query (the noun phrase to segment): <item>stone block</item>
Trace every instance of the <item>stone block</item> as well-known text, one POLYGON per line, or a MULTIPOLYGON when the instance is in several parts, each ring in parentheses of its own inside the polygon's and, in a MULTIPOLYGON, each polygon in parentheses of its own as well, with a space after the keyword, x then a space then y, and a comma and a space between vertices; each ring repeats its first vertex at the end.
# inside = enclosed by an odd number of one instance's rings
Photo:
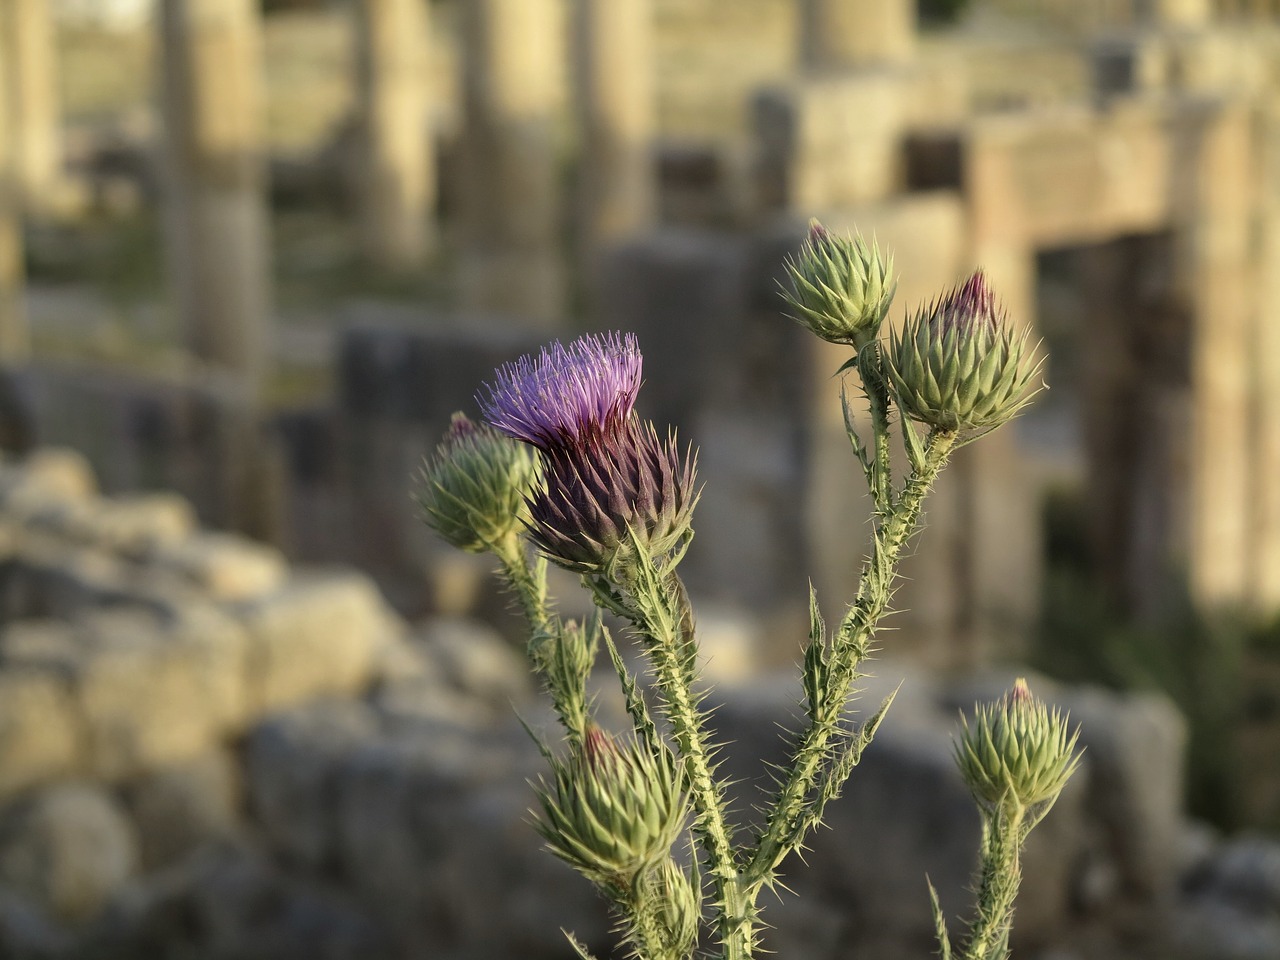
POLYGON ((235 534, 215 533, 201 533, 181 541, 157 548, 153 555, 155 565, 174 572, 207 593, 214 600, 235 601, 264 595, 278 588, 286 579, 288 566, 278 550, 235 534))
POLYGON ((245 712, 246 638, 234 622, 212 611, 193 611, 189 617, 167 625, 155 616, 136 610, 105 610, 85 619, 79 626, 83 657, 75 664, 72 686, 84 718, 91 769, 102 778, 117 779, 201 755, 236 728, 245 712))
POLYGON ((750 392, 740 360, 743 346, 739 337, 746 309, 744 244, 718 232, 660 229, 621 245, 605 256, 595 294, 604 328, 634 332, 644 353, 649 376, 639 401, 643 413, 664 429, 669 425, 689 431, 692 417, 709 405, 729 405, 750 392))
POLYGON ((79 784, 66 784, 38 793, 6 816, 0 827, 0 878, 8 886, 28 896, 60 918, 70 921, 84 921, 95 917, 138 867, 137 841, 127 816, 115 801, 98 788, 79 784))
POLYGON ((1053 698, 1080 726, 1090 784, 1087 804, 1091 815, 1099 824, 1126 890, 1141 897, 1158 900, 1170 898, 1174 888, 1183 813, 1182 803, 1186 722, 1167 698, 1154 694, 1118 695, 1094 689, 1074 688, 1053 698))
POLYGON ((735 607, 717 604, 695 603, 698 645, 703 676, 712 685, 743 683, 759 672, 767 629, 758 616, 754 617, 735 607))
POLYGON ((54 671, 30 665, 10 665, 9 654, 6 648, 4 670, 0 672, 0 795, 8 795, 48 780, 78 771, 84 762, 83 733, 75 705, 64 678, 54 671))
POLYGON ((246 847, 229 844, 201 851, 176 868, 136 880, 113 904, 105 920, 94 927, 93 945, 101 955, 116 957, 234 957, 240 960, 386 960, 402 956, 368 914, 345 893, 313 880, 303 881, 278 869, 266 856, 246 847))
POLYGON ((178 863, 195 851, 234 836, 240 828, 241 774, 233 756, 224 750, 217 749, 187 761, 159 769, 127 785, 124 798, 137 830, 141 866, 144 871, 163 869, 178 863))
MULTIPOLYGON (((698 536, 682 565, 682 575, 694 593, 725 604, 738 605, 758 616, 770 616, 780 609, 805 610, 810 560, 802 497, 796 493, 805 481, 805 465, 801 460, 802 441, 793 421, 785 415, 707 410, 695 419, 689 432, 697 445, 699 482, 706 484, 693 521, 698 536)), ((753 655, 766 653, 761 646, 753 655)))
POLYGON ((82 500, 93 496, 97 491, 97 484, 87 459, 76 451, 64 448, 45 448, 37 451, 17 464, 7 466, 0 476, 0 500, 8 509, 38 501, 57 500, 82 500))
POLYGON ((65 679, 69 677, 74 664, 80 656, 81 648, 72 625, 64 621, 49 619, 26 619, 9 624, 0 634, 0 668, 6 673, 26 668, 59 674, 65 679))
POLYGON ((466 407, 482 382, 491 378, 495 368, 535 348, 542 342, 540 338, 518 331, 494 318, 476 318, 463 328, 443 324, 442 318, 425 316, 417 311, 395 310, 379 304, 359 303, 350 309, 339 347, 339 393, 342 412, 357 418, 424 421, 443 432, 453 411, 466 407))
POLYGON ((196 532, 197 522, 194 509, 185 498, 173 493, 156 493, 107 498, 96 501, 87 509, 78 512, 68 523, 68 532, 72 537, 95 546, 131 557, 141 557, 154 550, 173 547, 196 532))
POLYGON ((39 958, 66 956, 74 945, 74 935, 51 919, 46 910, 42 908, 29 897, 10 891, 0 891, 0 951, 9 956, 39 958))
POLYGON ((608 926, 602 901, 565 866, 543 851, 540 839, 527 821, 532 795, 525 780, 535 772, 539 761, 528 739, 507 741, 476 730, 442 723, 359 749, 342 768, 339 811, 343 866, 361 896, 407 940, 430 945, 428 954, 445 957, 498 957, 517 953, 553 955, 562 949, 561 927, 573 930, 588 943, 600 942, 608 926), (493 923, 493 903, 503 904, 503 923, 493 923))
POLYGON ((478 621, 456 617, 433 617, 419 624, 415 632, 416 644, 435 661, 444 680, 462 693, 497 706, 528 701, 534 693, 531 669, 524 655, 494 629, 478 621))
POLYGON ((290 861, 312 869, 324 869, 336 863, 338 836, 338 770, 350 752, 378 736, 378 718, 368 707, 356 702, 323 701, 271 718, 255 728, 247 738, 246 773, 250 809, 271 844, 290 861))
POLYGON ((390 623, 382 597, 365 577, 352 573, 316 574, 295 577, 276 592, 237 605, 235 615, 248 635, 247 668, 251 709, 258 714, 326 695, 348 695, 360 692, 372 679, 375 654, 390 623))
POLYGON ((787 85, 770 88, 758 95, 753 108, 757 150, 757 196, 761 209, 801 214, 823 209, 885 199, 902 187, 901 141, 908 94, 903 75, 892 70, 872 70, 851 74, 833 74, 797 80, 787 85))
POLYGON ((910 62, 916 47, 916 3, 912 0, 804 0, 798 5, 802 32, 801 45, 804 65, 812 71, 848 72, 874 64, 910 62))
POLYGON ((23 596, 19 616, 53 616, 62 619, 70 619, 128 594, 126 569, 119 559, 100 550, 75 544, 47 534, 29 531, 22 536, 17 576, 22 583, 23 596))
POLYGON ((1273 916, 1255 914, 1228 903, 1209 901, 1185 907, 1172 916, 1165 934, 1172 947, 1165 955, 1174 960, 1270 960, 1280 954, 1280 921, 1273 916))

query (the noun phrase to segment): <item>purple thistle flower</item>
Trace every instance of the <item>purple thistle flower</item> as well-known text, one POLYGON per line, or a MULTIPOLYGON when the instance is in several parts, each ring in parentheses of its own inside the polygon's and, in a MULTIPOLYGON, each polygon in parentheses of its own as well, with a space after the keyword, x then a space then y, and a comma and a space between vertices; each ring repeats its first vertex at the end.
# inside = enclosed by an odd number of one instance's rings
POLYGON ((690 530, 691 515, 699 494, 695 487, 696 458, 689 452, 683 458, 673 436, 660 441, 652 424, 630 418, 613 431, 589 429, 573 443, 544 449, 545 484, 531 496, 529 530, 532 541, 556 563, 580 573, 599 573, 626 559, 630 545, 629 528, 653 558, 669 553, 690 530))
POLYGON ((487 420, 505 433, 545 451, 577 442, 579 438, 589 433, 612 433, 629 420, 641 381, 642 358, 634 334, 613 334, 582 336, 566 347, 557 341, 534 358, 529 355, 498 369, 495 383, 486 386, 477 399, 487 420))

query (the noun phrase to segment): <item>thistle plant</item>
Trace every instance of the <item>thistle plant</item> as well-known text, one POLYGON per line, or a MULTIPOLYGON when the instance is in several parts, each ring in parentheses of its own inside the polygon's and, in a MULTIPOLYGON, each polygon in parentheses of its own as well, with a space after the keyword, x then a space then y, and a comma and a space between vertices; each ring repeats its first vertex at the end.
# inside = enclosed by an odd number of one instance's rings
MULTIPOLYGON (((1025 334, 1013 333, 980 272, 906 321, 901 334, 881 334, 897 285, 891 259, 860 237, 838 237, 814 223, 798 256, 785 264, 791 285, 783 294, 799 321, 819 336, 852 349, 841 371, 856 371, 870 412, 869 438, 859 429, 847 392, 843 401, 849 438, 874 500, 869 550, 852 603, 829 629, 810 594, 810 629, 802 647, 803 716, 756 828, 736 826, 727 813, 728 784, 718 771, 700 679, 693 610, 677 568, 690 544, 699 489, 694 452, 634 412, 643 372, 639 347, 633 335, 586 336, 504 365, 476 396, 488 426, 457 422, 422 476, 418 494, 425 521, 462 549, 490 551, 529 622, 528 655, 556 710, 564 743, 538 742, 551 771, 540 787, 536 825, 551 851, 596 885, 618 915, 620 937, 640 960, 686 960, 708 938, 723 960, 745 960, 759 953, 759 895, 780 885, 779 869, 806 842, 846 783, 891 705, 892 695, 858 723, 849 708, 892 595, 901 551, 918 529, 926 496, 956 447, 1010 420, 1032 396, 1039 364, 1025 334), (601 729, 587 691, 588 677, 603 656, 618 678, 633 731, 621 736, 601 729), (577 574, 598 612, 582 623, 559 617, 546 587, 548 561, 577 574), (603 619, 604 612, 619 617, 648 664, 649 684, 640 684, 603 619), (906 453, 907 474, 895 478, 892 448, 896 431, 906 453)), ((1019 686, 996 705, 979 708, 957 743, 956 757, 985 822, 977 916, 960 954, 967 960, 1004 958, 1019 874, 1018 852, 1030 829, 1046 814, 1076 765, 1075 742, 1063 722, 1019 686)), ((940 950, 953 955, 935 895, 940 950)), ((586 948, 569 936, 578 956, 591 960, 586 948)))

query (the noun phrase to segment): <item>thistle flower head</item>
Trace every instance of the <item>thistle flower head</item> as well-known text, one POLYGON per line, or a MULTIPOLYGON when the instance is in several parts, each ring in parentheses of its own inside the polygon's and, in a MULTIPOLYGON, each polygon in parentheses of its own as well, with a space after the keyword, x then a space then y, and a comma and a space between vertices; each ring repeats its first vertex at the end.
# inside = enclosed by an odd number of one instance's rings
POLYGON ((535 358, 527 357, 502 367, 480 402, 494 427, 541 450, 545 483, 530 495, 530 537, 551 560, 578 573, 605 573, 626 562, 636 542, 653 558, 668 554, 691 530, 691 514, 697 498, 693 455, 682 456, 673 438, 661 442, 652 426, 632 413, 641 378, 641 356, 633 334, 580 337, 566 348, 558 342, 535 358))
POLYGON ((831 342, 851 344, 859 348, 874 340, 896 292, 897 282, 891 257, 883 258, 874 243, 868 244, 861 236, 835 235, 813 219, 810 223, 808 236, 795 258, 788 258, 784 265, 790 281, 790 288, 783 287, 783 297, 795 312, 795 318, 818 336, 831 342))
POLYGON ((552 852, 595 882, 611 889, 627 889, 636 875, 665 862, 688 818, 689 808, 683 777, 674 758, 664 747, 655 755, 633 742, 622 744, 594 725, 588 729, 581 747, 566 761, 554 761, 551 783, 539 790, 542 815, 536 824, 552 852))
POLYGON ((654 559, 669 553, 690 533, 693 510, 700 494, 696 487, 696 457, 688 450, 683 456, 673 436, 661 441, 651 423, 631 419, 612 432, 591 430, 571 445, 548 448, 543 455, 545 482, 530 498, 530 538, 554 562, 577 573, 601 573, 625 566, 636 542, 654 559))
POLYGON ((993 704, 976 705, 973 719, 962 718, 963 730, 954 745, 957 764, 976 800, 986 809, 1025 809, 1054 801, 1080 762, 1080 755, 1076 750, 1078 731, 1070 731, 1067 719, 1032 695, 1024 680, 1019 679, 1002 699, 993 704))
POLYGON ((906 322, 900 333, 892 333, 884 364, 901 409, 907 415, 934 428, 949 431, 989 430, 1009 420, 1039 392, 1030 386, 1042 366, 1026 333, 1013 331, 981 271, 977 271, 967 281, 906 322))
POLYGON ((484 552, 520 528, 527 514, 526 498, 535 485, 538 474, 538 463, 527 447, 501 435, 491 427, 474 423, 461 413, 456 413, 433 458, 425 463, 414 492, 423 520, 452 545, 469 552, 484 552))
POLYGON ((505 434, 543 449, 572 443, 588 431, 610 431, 630 418, 641 381, 642 359, 634 334, 585 335, 566 347, 557 341, 534 358, 529 355, 498 369, 494 384, 486 385, 478 399, 486 419, 505 434))

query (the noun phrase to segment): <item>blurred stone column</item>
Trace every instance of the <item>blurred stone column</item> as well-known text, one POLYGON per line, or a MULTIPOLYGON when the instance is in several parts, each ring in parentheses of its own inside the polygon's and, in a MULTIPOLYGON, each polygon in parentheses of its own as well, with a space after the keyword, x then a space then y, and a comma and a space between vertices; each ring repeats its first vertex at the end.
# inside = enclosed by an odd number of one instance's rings
POLYGON ((260 17, 256 0, 162 0, 159 11, 163 53, 162 102, 164 121, 167 232, 170 270, 189 348, 198 359, 237 379, 245 397, 255 398, 266 366, 270 302, 270 268, 260 94, 260 17))
POLYGON ((427 0, 361 0, 357 4, 357 63, 360 134, 360 161, 356 186, 359 206, 361 249, 367 261, 376 266, 399 271, 420 266, 434 241, 434 226, 430 219, 435 199, 435 167, 428 121, 426 59, 429 37, 427 0))
MULTIPOLYGON (((12 75, 0 68, 0 367, 24 360, 28 349, 28 331, 23 304, 24 277, 21 208, 9 96, 12 75)), ((0 30, 8 29, 8 21, 0 17, 0 30)))
POLYGON ((51 201, 59 178, 60 154, 59 110, 55 66, 54 30, 52 20, 51 0, 0 0, 0 62, 7 75, 13 162, 22 204, 28 211, 39 211, 51 201))
POLYGON ((1186 27, 1206 25, 1213 19, 1213 0, 1133 0, 1133 12, 1135 21, 1155 24, 1186 27))
POLYGON ((1254 341, 1257 433, 1254 442, 1251 494, 1257 501, 1254 548, 1251 566, 1253 578, 1252 592, 1256 606, 1265 616, 1280 613, 1280 440, 1280 104, 1259 111, 1260 164, 1256 180, 1260 194, 1256 210, 1256 230, 1259 242, 1258 295, 1254 341))
MULTIPOLYGON (((957 476, 956 500, 964 554, 960 633, 970 663, 996 658, 1019 657, 1039 610, 1043 562, 1043 534, 1038 489, 1018 445, 1016 423, 1001 428, 955 454, 953 468, 957 476)), ((981 266, 1014 326, 1035 325, 1035 251, 1022 235, 1019 216, 1017 139, 998 123, 976 126, 970 133, 964 164, 970 216, 972 262, 981 266)))
POLYGON ((577 108, 582 140, 578 207, 581 247, 590 259, 600 246, 640 232, 654 223, 656 188, 651 142, 655 126, 653 73, 652 0, 575 0, 574 15, 577 108))
POLYGON ((210 437, 209 468, 221 493, 221 515, 210 520, 264 536, 273 535, 271 473, 259 424, 260 395, 268 365, 270 337, 270 262, 260 95, 260 15, 257 0, 161 0, 158 11, 162 45, 161 97, 164 122, 165 211, 169 269, 189 351, 200 366, 197 381, 209 383, 208 389, 196 391, 197 416, 208 420, 205 436, 210 437))
POLYGON ((1185 511, 1189 524, 1185 560, 1192 597, 1202 604, 1235 606, 1248 600, 1255 502, 1250 495, 1252 372, 1252 321, 1255 280, 1250 252, 1253 205, 1253 148, 1251 111, 1241 103, 1187 103, 1174 134, 1178 166, 1170 192, 1175 205, 1175 296, 1188 307, 1191 318, 1191 373, 1192 407, 1188 446, 1189 498, 1185 511))
POLYGON ((902 63, 914 57, 916 42, 916 0, 800 0, 801 61, 806 68, 817 70, 838 70, 871 65, 902 63))
POLYGON ((561 211, 553 113, 560 48, 558 11, 552 0, 468 0, 462 7, 464 74, 464 127, 460 163, 459 231, 460 237, 460 295, 466 309, 524 317, 543 325, 554 325, 563 310, 565 277, 559 243, 561 211))

